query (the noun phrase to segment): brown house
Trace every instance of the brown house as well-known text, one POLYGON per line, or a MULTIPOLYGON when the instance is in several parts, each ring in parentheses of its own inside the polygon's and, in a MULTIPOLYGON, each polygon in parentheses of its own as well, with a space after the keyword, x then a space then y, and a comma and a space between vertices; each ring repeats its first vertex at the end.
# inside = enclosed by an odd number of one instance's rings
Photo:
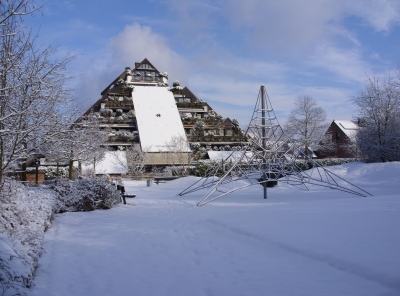
POLYGON ((353 121, 343 120, 333 120, 326 133, 325 134, 326 139, 325 143, 320 143, 323 149, 319 149, 318 158, 354 158, 355 156, 349 147, 354 142, 356 134, 359 129, 359 125, 353 121))

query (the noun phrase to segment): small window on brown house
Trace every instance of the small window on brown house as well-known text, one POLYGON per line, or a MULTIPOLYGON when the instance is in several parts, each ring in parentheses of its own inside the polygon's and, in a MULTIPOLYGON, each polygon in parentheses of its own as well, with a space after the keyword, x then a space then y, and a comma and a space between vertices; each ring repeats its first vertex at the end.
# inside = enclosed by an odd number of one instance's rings
POLYGON ((336 141, 339 142, 340 142, 341 136, 342 135, 338 132, 337 134, 336 132, 336 141))

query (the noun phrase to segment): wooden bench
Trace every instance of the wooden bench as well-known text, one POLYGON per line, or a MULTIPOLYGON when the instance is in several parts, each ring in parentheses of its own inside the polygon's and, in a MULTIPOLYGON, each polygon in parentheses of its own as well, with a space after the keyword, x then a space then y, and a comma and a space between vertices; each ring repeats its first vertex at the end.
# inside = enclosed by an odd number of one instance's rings
POLYGON ((180 177, 178 176, 172 176, 168 177, 156 177, 154 178, 154 182, 158 185, 160 183, 166 183, 168 181, 174 180, 180 177))
POLYGON ((122 194, 123 197, 132 198, 136 197, 136 195, 134 194, 122 194))

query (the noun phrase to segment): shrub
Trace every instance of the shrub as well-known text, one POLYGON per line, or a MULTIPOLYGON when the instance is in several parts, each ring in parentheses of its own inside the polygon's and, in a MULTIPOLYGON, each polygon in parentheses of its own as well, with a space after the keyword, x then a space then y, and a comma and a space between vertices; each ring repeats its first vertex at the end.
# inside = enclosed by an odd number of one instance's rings
POLYGON ((102 179, 90 178, 73 181, 45 181, 48 185, 39 187, 27 184, 25 186, 16 181, 6 181, 0 191, 0 295, 26 295, 27 291, 33 284, 33 274, 42 251, 44 233, 50 226, 54 214, 69 211, 91 211, 95 209, 108 209, 116 205, 116 191, 114 186, 111 182, 102 179))
POLYGON ((58 213, 80 211, 91 211, 97 209, 111 209, 116 203, 117 195, 114 185, 109 181, 97 178, 84 178, 74 181, 55 181, 47 185, 56 192, 58 201, 56 211, 58 213))
POLYGON ((39 257, 42 252, 42 247, 45 230, 50 226, 54 211, 55 205, 55 194, 50 190, 33 186, 27 187, 16 181, 7 181, 4 185, 0 193, 0 295, 25 295, 28 288, 33 285, 33 274, 39 257))

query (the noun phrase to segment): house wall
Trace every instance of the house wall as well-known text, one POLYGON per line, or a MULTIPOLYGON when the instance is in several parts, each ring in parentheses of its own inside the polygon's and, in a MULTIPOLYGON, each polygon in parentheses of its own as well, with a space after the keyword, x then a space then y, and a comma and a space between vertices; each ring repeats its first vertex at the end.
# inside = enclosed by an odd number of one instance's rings
MULTIPOLYGON (((26 181, 32 184, 35 184, 36 182, 36 174, 27 173, 26 176, 26 181)), ((38 173, 38 184, 42 184, 45 178, 45 174, 43 173, 38 173)))
POLYGON ((189 161, 189 153, 170 153, 168 156, 168 160, 165 154, 167 153, 146 153, 146 154, 145 158, 149 160, 146 163, 146 165, 183 165, 183 164, 187 165, 189 161))
POLYGON ((327 152, 323 153, 321 152, 319 153, 318 158, 330 158, 334 157, 339 158, 351 158, 355 157, 354 155, 350 153, 345 150, 344 145, 350 141, 350 138, 338 127, 336 123, 333 122, 329 128, 326 134, 332 133, 331 134, 331 139, 332 141, 335 145, 335 151, 333 152, 327 152))

